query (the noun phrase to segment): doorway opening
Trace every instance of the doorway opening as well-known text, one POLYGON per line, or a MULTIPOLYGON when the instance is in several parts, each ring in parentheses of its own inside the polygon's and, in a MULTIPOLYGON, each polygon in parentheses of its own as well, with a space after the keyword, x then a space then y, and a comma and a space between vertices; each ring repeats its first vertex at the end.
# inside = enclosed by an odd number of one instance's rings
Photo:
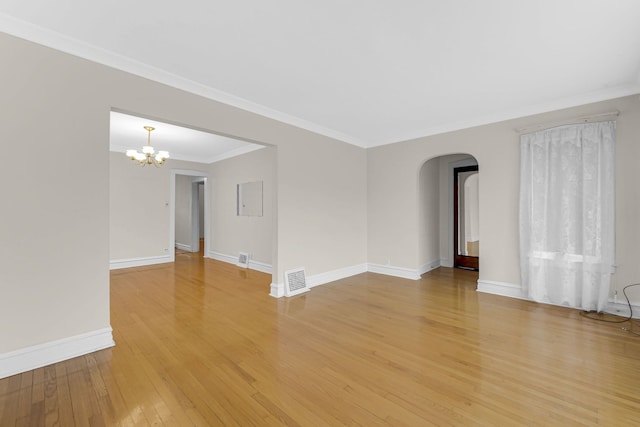
POLYGON ((473 270, 479 270, 479 219, 478 176, 478 165, 472 166, 458 167, 454 168, 453 185, 453 200, 454 204, 453 215, 454 234, 453 238, 454 258, 454 267, 473 270))
POLYGON ((204 229, 204 221, 205 217, 204 210, 204 187, 205 177, 198 177, 193 179, 191 197, 192 205, 191 209, 192 217, 192 227, 191 240, 192 252, 204 252, 204 244, 206 236, 204 229))
POLYGON ((170 206, 171 223, 170 237, 171 245, 175 248, 174 255, 175 261, 175 251, 197 253, 201 252, 205 258, 209 252, 210 243, 208 238, 209 234, 209 181, 208 176, 205 172, 186 170, 171 170, 170 206))
POLYGON ((429 159, 421 165, 418 175, 418 260, 419 275, 423 274, 438 267, 457 267, 478 270, 480 251, 479 245, 478 184, 478 161, 471 155, 464 152, 439 156, 429 159), (463 197, 472 198, 469 202, 456 203, 458 195, 454 190, 458 183, 454 183, 455 177, 454 170, 461 168, 469 172, 475 168, 475 172, 468 174, 476 178, 459 180, 464 184, 471 185, 474 190, 459 191, 463 197), (459 219, 454 212, 474 200, 476 208, 467 210, 459 219), (463 264, 467 257, 475 257, 475 264, 463 264), (464 244, 459 244, 462 239, 464 244))

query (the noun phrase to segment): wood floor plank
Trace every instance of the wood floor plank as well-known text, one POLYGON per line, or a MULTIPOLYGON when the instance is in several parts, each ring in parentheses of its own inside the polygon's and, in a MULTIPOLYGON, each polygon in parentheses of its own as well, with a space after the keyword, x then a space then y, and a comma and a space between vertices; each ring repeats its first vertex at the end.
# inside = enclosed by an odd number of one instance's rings
POLYGON ((29 371, 31 372, 26 372, 20 375, 21 381, 17 405, 17 415, 18 420, 23 419, 21 420, 27 419, 28 421, 31 411, 31 402, 33 386, 33 377, 34 371, 29 371))
POLYGON ((175 263, 112 271, 111 276, 111 319, 116 347, 0 380, 0 425, 93 426, 243 426, 531 426, 636 426, 640 417, 640 339, 622 329, 631 325, 609 324, 586 319, 578 311, 476 292, 477 272, 439 268, 414 281, 366 273, 321 286, 294 298, 275 299, 268 296, 271 276, 179 251, 175 263))
MULTIPOLYGON (((5 393, 2 397, 3 409, 0 418, 0 425, 5 426, 14 426, 18 417, 18 413, 17 409, 20 395, 19 390, 12 391, 14 392, 5 393)), ((6 381, 6 379, 2 381, 6 381)))
MULTIPOLYGON (((55 394, 50 397, 50 401, 57 398, 57 405, 59 425, 62 426, 73 426, 78 425, 74 419, 74 408, 72 404, 71 394, 69 386, 69 378, 68 373, 72 368, 74 361, 71 360, 55 364, 56 380, 56 385, 55 394)), ((80 399, 83 398, 79 396, 76 398, 80 399)), ((54 406, 51 402, 50 406, 54 406)))
POLYGON ((55 365, 51 365, 43 368, 44 390, 44 425, 49 426, 60 425, 59 422, 58 404, 59 402, 57 390, 57 381, 55 365))

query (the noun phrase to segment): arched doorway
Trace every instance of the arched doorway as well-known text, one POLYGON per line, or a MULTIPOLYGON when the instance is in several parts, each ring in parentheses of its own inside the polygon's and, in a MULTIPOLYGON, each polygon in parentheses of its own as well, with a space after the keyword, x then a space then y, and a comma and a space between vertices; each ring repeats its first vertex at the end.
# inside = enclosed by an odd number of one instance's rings
MULTIPOLYGON (((476 168, 475 177, 468 181, 467 177, 462 181, 475 188, 475 193, 471 188, 466 193, 462 190, 462 196, 478 201, 477 193, 478 173, 477 175, 478 162, 472 155, 464 153, 439 156, 428 160, 423 163, 419 171, 418 196, 418 218, 419 224, 418 255, 421 274, 438 266, 449 267, 456 267, 456 255, 468 256, 472 252, 477 262, 476 266, 471 268, 476 269, 479 262, 479 217, 476 210, 471 210, 460 219, 455 219, 456 199, 454 170, 458 168, 476 168), (468 249, 462 250, 454 243, 462 237, 472 242, 468 249), (456 225, 458 226, 458 237, 454 236, 456 225), (462 224, 462 231, 460 227, 460 221, 467 222, 462 224)), ((463 247, 467 247, 466 242, 463 247)))

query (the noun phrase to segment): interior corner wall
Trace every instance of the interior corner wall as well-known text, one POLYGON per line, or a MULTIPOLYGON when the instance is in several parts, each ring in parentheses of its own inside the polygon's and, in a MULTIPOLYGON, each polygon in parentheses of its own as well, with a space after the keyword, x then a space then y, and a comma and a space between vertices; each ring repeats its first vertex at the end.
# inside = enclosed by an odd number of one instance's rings
POLYGON ((303 266, 308 276, 348 269, 366 269, 367 214, 366 209, 367 188, 366 173, 366 150, 354 146, 316 136, 312 138, 290 140, 279 145, 277 150, 278 212, 277 220, 278 240, 277 244, 278 258, 278 273, 274 273, 274 282, 283 283, 282 272, 303 266))
MULTIPOLYGON (((480 280, 490 281, 520 286, 518 209, 519 205, 519 134, 514 130, 523 128, 617 110, 620 114, 617 121, 616 160, 616 253, 617 267, 613 279, 612 291, 620 291, 625 284, 636 283, 640 280, 640 265, 637 261, 637 243, 640 238, 640 188, 637 184, 637 160, 640 156, 638 137, 640 133, 640 98, 635 95, 443 134, 375 148, 368 150, 368 254, 370 262, 381 263, 388 259, 397 266, 412 269, 419 269, 419 261, 416 256, 420 231, 418 220, 417 174, 425 160, 453 153, 469 153, 477 159, 480 173, 479 187, 480 247, 480 280)), ((636 304, 640 301, 640 289, 633 289, 629 292, 636 304)))
MULTIPOLYGON (((618 302, 625 303, 622 289, 626 286, 631 284, 640 283, 640 264, 638 260, 638 242, 640 242, 640 185, 638 185, 638 159, 640 159, 640 96, 636 95, 612 101, 602 107, 621 111, 616 123, 616 172, 615 217, 616 261, 615 272, 612 278, 611 294, 616 290, 618 302)), ((632 304, 640 306, 640 285, 627 290, 632 304)))
POLYGON ((419 265, 418 250, 419 229, 418 224, 418 177, 419 169, 424 162, 435 156, 424 156, 420 161, 412 162, 405 143, 367 149, 367 249, 368 263, 372 264, 412 269, 417 269, 419 265))
POLYGON ((212 219, 210 251, 214 252, 211 257, 233 258, 237 259, 239 252, 246 252, 250 254, 250 259, 272 267, 273 259, 275 201, 275 173, 276 147, 266 147, 246 154, 213 163, 209 167, 212 191, 211 204, 212 219), (237 216, 237 185, 243 183, 261 181, 263 185, 263 216, 237 216))

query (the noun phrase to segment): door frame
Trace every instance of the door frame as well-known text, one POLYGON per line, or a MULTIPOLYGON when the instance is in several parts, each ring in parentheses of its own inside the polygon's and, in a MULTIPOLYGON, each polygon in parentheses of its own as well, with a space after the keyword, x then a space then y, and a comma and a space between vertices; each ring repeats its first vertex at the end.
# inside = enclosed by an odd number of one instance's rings
MULTIPOLYGON (((205 237, 204 246, 204 257, 208 257, 210 248, 210 240, 209 236, 210 224, 210 181, 208 173, 201 171, 194 170, 172 169, 170 177, 170 190, 168 206, 169 208, 169 248, 175 248, 175 211, 176 175, 184 175, 199 178, 204 182, 204 233, 205 237)), ((171 262, 175 262, 175 250, 170 250, 170 254, 171 262)))
POLYGON ((441 260, 441 266, 453 268, 454 264, 454 250, 453 246, 454 240, 453 232, 454 215, 453 211, 454 207, 453 196, 453 178, 454 174, 453 170, 458 167, 469 166, 478 166, 477 159, 472 155, 468 153, 461 153, 470 157, 461 160, 451 161, 447 163, 447 193, 446 201, 447 205, 446 209, 446 225, 447 229, 446 242, 446 259, 441 260))
POLYGON ((458 189, 459 191, 458 175, 461 173, 474 171, 478 172, 479 170, 477 165, 470 166, 454 167, 453 170, 453 267, 458 268, 469 269, 479 271, 479 257, 460 255, 458 249, 459 243, 459 198, 458 189))
MULTIPOLYGON (((191 246, 192 252, 200 252, 200 212, 199 189, 200 185, 204 185, 205 179, 204 177, 195 177, 192 182, 191 187, 191 225, 192 223, 191 232, 191 246)), ((203 233, 205 242, 206 244, 207 237, 206 233, 203 233)), ((203 199, 203 204, 205 203, 203 199)))

